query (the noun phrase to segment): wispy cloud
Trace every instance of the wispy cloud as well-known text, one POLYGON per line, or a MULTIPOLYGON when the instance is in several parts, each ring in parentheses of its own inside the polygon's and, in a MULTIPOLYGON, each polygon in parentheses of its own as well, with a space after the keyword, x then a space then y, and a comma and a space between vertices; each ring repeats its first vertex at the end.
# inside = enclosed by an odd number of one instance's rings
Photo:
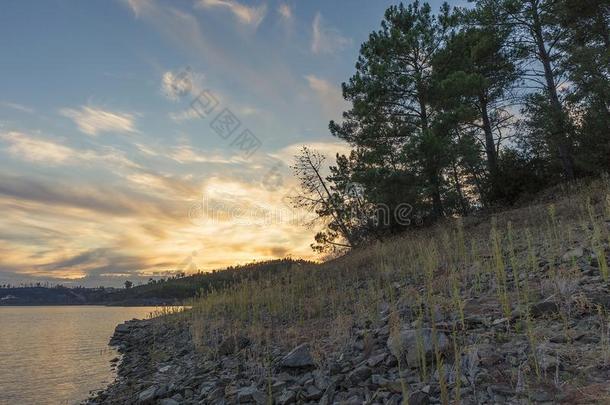
POLYGON ((255 28, 258 27, 263 20, 267 12, 267 7, 265 3, 258 6, 248 6, 233 0, 200 0, 197 4, 199 8, 217 8, 229 10, 240 23, 251 26, 255 28))
POLYGON ((13 131, 6 133, 0 133, 0 139, 8 144, 7 150, 12 156, 31 162, 45 163, 51 165, 56 165, 65 163, 74 157, 74 151, 70 148, 50 141, 34 138, 23 133, 13 131))
POLYGON ((176 101, 180 99, 181 97, 190 95, 193 96, 197 95, 202 89, 202 84, 204 79, 204 75, 194 71, 188 67, 187 67, 174 71, 167 71, 163 73, 161 80, 161 91, 169 100, 176 101))
POLYGON ((28 113, 32 114, 35 110, 29 107, 28 107, 21 104, 5 101, 0 101, 0 106, 1 106, 15 110, 22 112, 28 113))
POLYGON ((108 111, 97 107, 83 106, 79 109, 66 108, 60 109, 60 114, 72 120, 76 124, 80 131, 88 135, 95 136, 100 133, 107 132, 129 133, 136 132, 134 116, 132 114, 108 111))
POLYGON ((352 39, 343 36, 338 29, 326 25, 319 11, 315 16, 312 25, 312 34, 311 51, 315 54, 320 54, 324 53, 328 54, 336 52, 341 50, 352 44, 352 39))
POLYGON ((287 165, 293 165, 295 158, 300 152, 301 148, 305 146, 322 154, 328 158, 329 162, 334 162, 334 158, 336 154, 349 155, 351 148, 346 142, 338 141, 317 141, 315 142, 308 142, 296 143, 285 147, 276 152, 270 154, 273 158, 278 159, 285 163, 287 165))
POLYGON ((321 105, 323 110, 328 117, 336 119, 340 118, 342 112, 346 110, 349 104, 343 99, 341 88, 337 85, 314 75, 306 75, 305 77, 311 90, 315 93, 321 105))
MULTIPOLYGON (((271 52, 263 58, 252 58, 252 63, 245 63, 243 49, 239 47, 224 46, 224 42, 215 35, 213 28, 208 24, 204 25, 201 19, 192 14, 168 5, 172 3, 149 0, 125 0, 124 4, 129 7, 137 18, 153 26, 179 50, 183 51, 194 65, 206 65, 206 78, 212 77, 216 80, 227 78, 248 89, 248 93, 270 100, 281 108, 294 101, 294 88, 300 88, 301 79, 297 76, 284 59, 271 52)), ((255 38, 250 41, 251 51, 258 55, 269 50, 268 43, 261 43, 255 38)), ((188 115, 178 114, 171 118, 177 121, 188 119, 188 115)), ((217 90, 223 90, 214 87, 215 95, 218 95, 217 90)), ((243 40, 243 35, 239 34, 239 40, 243 40)))
POLYGON ((214 154, 204 153, 195 149, 189 145, 181 145, 173 148, 172 149, 168 156, 174 160, 182 164, 191 163, 217 163, 221 164, 242 163, 245 161, 237 157, 230 157, 228 158, 220 154, 214 154))
POLYGON ((278 5, 277 11, 283 21, 284 21, 291 24, 294 19, 294 15, 292 7, 287 3, 283 2, 278 5))
POLYGON ((14 157, 21 160, 39 164, 52 166, 65 165, 73 165, 77 164, 88 165, 96 163, 108 164, 108 166, 116 169, 125 168, 138 169, 140 166, 126 157, 124 152, 108 146, 97 148, 97 150, 89 149, 77 149, 62 144, 55 141, 46 139, 21 132, 12 131, 5 133, 0 133, 0 140, 7 144, 6 150, 14 157))

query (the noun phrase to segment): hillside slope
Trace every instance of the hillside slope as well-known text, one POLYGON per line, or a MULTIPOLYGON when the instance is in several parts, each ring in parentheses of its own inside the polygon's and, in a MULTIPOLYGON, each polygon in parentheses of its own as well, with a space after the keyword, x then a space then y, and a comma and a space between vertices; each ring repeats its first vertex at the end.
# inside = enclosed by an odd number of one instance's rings
POLYGON ((192 310, 154 320, 119 325, 112 342, 124 353, 117 382, 93 399, 91 403, 235 403, 407 403, 412 404, 439 403, 601 403, 610 401, 609 277, 610 189, 607 180, 556 190, 551 202, 508 211, 491 218, 473 218, 451 221, 364 249, 322 265, 303 265, 255 280, 248 280, 194 300, 192 310))

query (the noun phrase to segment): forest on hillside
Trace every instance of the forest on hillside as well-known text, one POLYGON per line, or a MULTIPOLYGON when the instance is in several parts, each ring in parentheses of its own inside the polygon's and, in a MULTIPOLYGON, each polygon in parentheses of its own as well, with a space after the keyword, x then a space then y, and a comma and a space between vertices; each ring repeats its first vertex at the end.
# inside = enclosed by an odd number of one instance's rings
POLYGON ((445 217, 468 215, 477 211, 509 206, 547 187, 581 178, 605 175, 610 164, 610 4, 605 0, 475 0, 467 7, 451 7, 445 4, 435 13, 427 3, 415 2, 388 7, 380 27, 362 44, 353 76, 343 84, 343 97, 353 106, 329 126, 334 136, 348 142, 352 149, 350 155, 338 155, 328 177, 321 174, 326 156, 304 147, 293 168, 301 183, 301 193, 292 199, 295 206, 316 212, 325 225, 312 247, 321 251, 344 250, 412 228, 414 224, 427 225, 445 217))
POLYGON ((125 288, 107 288, 103 287, 89 288, 80 286, 70 287, 59 285, 51 286, 47 284, 22 284, 18 286, 7 284, 0 285, 0 306, 7 305, 90 305, 147 306, 184 304, 189 299, 212 292, 222 291, 247 280, 252 281, 265 277, 274 277, 309 263, 301 260, 281 259, 228 267, 224 269, 187 275, 183 273, 164 279, 150 279, 147 284, 135 285, 130 281, 126 281, 125 288))

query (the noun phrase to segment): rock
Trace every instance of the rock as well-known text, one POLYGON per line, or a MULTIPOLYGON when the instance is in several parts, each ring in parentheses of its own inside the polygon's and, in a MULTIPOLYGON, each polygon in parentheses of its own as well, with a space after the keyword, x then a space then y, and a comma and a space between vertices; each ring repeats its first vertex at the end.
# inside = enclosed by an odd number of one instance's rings
POLYGON ((384 361, 386 357, 386 353, 382 353, 378 355, 372 357, 367 360, 367 365, 371 367, 376 367, 384 361))
POLYGON ((233 354, 240 350, 244 349, 246 347, 250 344, 250 340, 244 336, 230 336, 221 342, 218 348, 218 353, 221 355, 228 355, 233 354))
POLYGON ((315 401, 319 400, 322 396, 323 392, 314 385, 310 385, 304 390, 303 394, 304 398, 308 401, 315 401))
POLYGON ((152 386, 138 394, 138 403, 143 404, 149 404, 153 403, 153 402, 156 397, 157 386, 152 386))
POLYGON ((194 393, 191 389, 186 389, 184 392, 184 397, 187 399, 191 399, 193 397, 194 393))
POLYGON ((280 396, 277 401, 279 405, 288 405, 293 403, 296 402, 296 394, 295 392, 290 390, 285 390, 280 396))
POLYGON ((605 309, 610 309, 610 295, 606 293, 600 292, 593 292, 587 296, 588 299, 593 305, 600 306, 605 309))
POLYGON ((550 301, 543 301, 533 305, 530 309, 531 316, 535 317, 539 317, 556 313, 558 313, 560 309, 558 305, 554 302, 550 301))
POLYGON ((351 372, 348 376, 348 380, 350 383, 355 385, 359 383, 364 381, 371 376, 372 372, 370 368, 364 365, 357 368, 351 372))
POLYGON ((389 380, 384 378, 380 376, 373 376, 378 378, 373 378, 373 382, 383 388, 393 393, 402 393, 403 389, 403 383, 399 380, 389 380))
POLYGON ((554 395, 544 390, 540 389, 535 389, 537 390, 534 390, 530 393, 531 399, 537 402, 550 402, 554 400, 554 395))
POLYGON ((490 392, 490 394, 498 394, 504 396, 511 396, 515 394, 515 392, 510 386, 502 384, 491 384, 488 388, 488 392, 490 392))
POLYGON ((317 388, 323 391, 327 389, 331 383, 331 380, 320 372, 314 372, 314 383, 317 388))
POLYGON ((126 334, 130 332, 131 330, 130 324, 124 323, 117 325, 115 329, 115 334, 119 335, 122 334, 126 334))
POLYGON ((408 405, 428 405, 430 401, 429 400, 429 395, 426 393, 422 391, 417 391, 409 395, 408 405))
POLYGON ((181 405, 177 401, 171 398, 164 398, 166 399, 162 399, 159 401, 159 405, 181 405))
POLYGON ((161 397, 165 396, 168 392, 168 386, 166 385, 161 385, 157 390, 155 393, 156 398, 157 397, 161 397))
MULTIPOLYGON (((433 333, 431 328, 425 328, 420 330, 416 329, 402 329, 399 336, 391 336, 388 338, 387 345, 390 351, 395 357, 400 358, 402 353, 406 359, 408 366, 414 368, 419 367, 420 349, 427 359, 431 358, 435 350, 433 343, 433 333)), ((436 338, 439 351, 444 352, 449 349, 450 345, 449 340, 445 334, 437 331, 436 338)))
POLYGON ((254 403, 261 404, 265 403, 265 395, 260 392, 256 387, 245 387, 237 391, 237 403, 254 403))
POLYGON ((285 368, 293 368, 291 369, 301 368, 305 369, 310 368, 314 368, 315 364, 311 355, 309 346, 307 343, 298 346, 281 359, 279 366, 285 368))
POLYGON ((565 253, 562 257, 563 262, 570 262, 574 260, 578 259, 584 256, 584 249, 581 247, 577 247, 565 253))
POLYGON ((544 354, 539 357, 538 361, 540 366, 542 370, 547 371, 552 371, 556 369, 559 365, 559 361, 556 357, 544 354))

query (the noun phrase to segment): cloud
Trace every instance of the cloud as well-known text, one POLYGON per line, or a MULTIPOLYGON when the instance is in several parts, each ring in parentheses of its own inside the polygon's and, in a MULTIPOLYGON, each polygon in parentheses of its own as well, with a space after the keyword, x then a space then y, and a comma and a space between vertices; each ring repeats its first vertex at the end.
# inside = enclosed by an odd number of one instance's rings
POLYGON ((10 154, 16 157, 27 161, 45 163, 51 165, 57 165, 66 163, 74 157, 74 150, 68 147, 44 140, 31 137, 23 133, 16 131, 0 134, 0 139, 9 145, 7 149, 10 154))
POLYGON ((311 90, 316 94, 322 106, 322 108, 328 117, 337 119, 342 116, 342 112, 348 109, 349 103, 343 99, 341 88, 337 85, 314 75, 306 75, 305 77, 311 90))
POLYGON ((193 96, 197 95, 201 92, 204 75, 199 73, 194 72, 189 66, 176 71, 167 71, 162 75, 161 82, 161 91, 170 101, 176 101, 185 96, 193 96))
POLYGON ((352 41, 351 39, 343 36, 336 28, 325 25, 321 14, 319 11, 315 16, 312 25, 312 36, 311 51, 315 54, 320 54, 324 53, 329 54, 339 51, 351 45, 352 41))
POLYGON ((233 0, 201 0, 196 4, 201 8, 223 8, 229 10, 240 23, 251 26, 255 28, 258 27, 265 17, 267 10, 266 4, 263 4, 257 7, 255 6, 247 6, 233 0))
POLYGON ((280 16, 280 18, 284 21, 288 23, 292 22, 294 20, 294 16, 293 11, 291 7, 288 3, 280 3, 278 7, 277 11, 280 16))
MULTIPOLYGON (((294 89, 302 89, 301 78, 294 75, 294 71, 284 58, 276 52, 269 52, 269 43, 255 38, 249 38, 248 45, 252 54, 257 57, 248 58, 249 63, 244 63, 244 50, 242 46, 226 46, 226 38, 221 38, 211 24, 205 24, 192 14, 171 6, 176 2, 163 2, 152 0, 123 0, 123 4, 127 6, 137 18, 151 25, 178 50, 184 52, 192 64, 206 66, 206 76, 220 80, 227 79, 239 85, 250 95, 268 100, 282 110, 294 103, 294 89)), ((177 121, 183 121, 193 117, 193 113, 175 113, 171 118, 177 121)), ((243 33, 237 33, 236 40, 243 41, 243 33)), ((222 89, 214 87, 215 94, 222 89)))
POLYGON ((79 109, 64 108, 60 110, 60 114, 74 121, 80 131, 88 135, 95 136, 100 133, 107 132, 129 133, 136 132, 134 116, 131 114, 107 111, 100 108, 87 106, 83 106, 79 109))
POLYGON ((322 154, 327 157, 329 163, 334 164, 334 160, 337 153, 345 155, 349 155, 351 148, 346 142, 338 141, 329 141, 325 142, 319 141, 317 142, 305 142, 292 144, 283 148, 271 155, 271 156, 282 161, 287 165, 291 165, 294 164, 294 158, 300 151, 303 146, 305 146, 322 154))
POLYGON ((52 184, 47 181, 42 181, 24 177, 6 176, 0 176, 0 194, 6 196, 29 202, 41 203, 48 206, 77 208, 101 214, 120 215, 133 215, 142 209, 135 195, 129 198, 129 192, 123 192, 115 188, 107 189, 101 186, 91 187, 81 184, 72 184, 56 183, 52 184), (112 196, 111 200, 107 196, 112 196))
POLYGON ((245 161, 237 157, 227 158, 219 154, 213 155, 199 151, 188 145, 182 145, 172 148, 172 149, 168 156, 174 160, 182 164, 189 163, 214 163, 227 164, 243 162, 245 161))
POLYGON ((14 157, 25 161, 53 166, 81 164, 86 165, 96 162, 106 164, 110 167, 119 168, 129 168, 136 169, 141 167, 126 157, 124 153, 112 147, 107 146, 103 147, 98 150, 86 149, 77 149, 49 140, 43 139, 25 133, 14 131, 6 133, 0 133, 0 140, 4 141, 9 146, 5 149, 14 157))
POLYGON ((15 103, 4 101, 0 101, 0 106, 1 106, 13 109, 19 111, 32 114, 35 111, 31 108, 17 103, 15 103))

